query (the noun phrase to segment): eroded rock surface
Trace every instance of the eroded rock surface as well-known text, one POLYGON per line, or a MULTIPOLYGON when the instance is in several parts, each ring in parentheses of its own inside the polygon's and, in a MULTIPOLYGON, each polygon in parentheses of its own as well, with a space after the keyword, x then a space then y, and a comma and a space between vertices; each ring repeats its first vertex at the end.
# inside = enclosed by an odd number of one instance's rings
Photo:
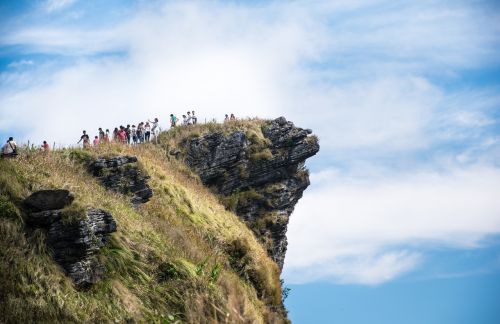
POLYGON ((103 186, 116 192, 127 195, 131 195, 131 200, 132 204, 136 205, 149 201, 153 194, 152 190, 147 183, 149 177, 137 165, 137 158, 134 156, 117 156, 119 157, 105 158, 99 158, 90 164, 89 169, 94 176, 99 178, 103 186))
POLYGON ((287 245, 286 232, 289 218, 296 204, 309 184, 309 175, 304 166, 304 161, 319 152, 319 145, 316 137, 311 135, 311 130, 300 128, 281 117, 263 125, 261 129, 263 138, 242 130, 226 135, 222 132, 216 132, 192 139, 187 142, 186 162, 200 177, 203 183, 211 187, 224 196, 226 206, 234 210, 249 226, 267 249, 269 254, 282 269, 287 245))
POLYGON ((49 226, 48 237, 48 242, 53 251, 55 260, 62 266, 77 285, 82 286, 88 286, 100 280, 104 273, 104 269, 95 258, 95 254, 106 244, 109 239, 109 234, 116 231, 116 223, 113 218, 108 212, 98 209, 88 209, 84 219, 68 223, 61 218, 54 222, 49 226))
POLYGON ((104 267, 96 260, 95 255, 106 243, 109 239, 109 234, 116 231, 116 223, 111 214, 103 210, 91 208, 77 212, 73 210, 68 212, 65 208, 73 202, 74 198, 67 190, 44 190, 34 193, 24 201, 24 205, 28 207, 25 217, 26 223, 31 227, 47 228, 47 243, 51 249, 56 262, 63 267, 66 272, 73 280, 78 287, 88 286, 98 281, 104 273, 104 267))

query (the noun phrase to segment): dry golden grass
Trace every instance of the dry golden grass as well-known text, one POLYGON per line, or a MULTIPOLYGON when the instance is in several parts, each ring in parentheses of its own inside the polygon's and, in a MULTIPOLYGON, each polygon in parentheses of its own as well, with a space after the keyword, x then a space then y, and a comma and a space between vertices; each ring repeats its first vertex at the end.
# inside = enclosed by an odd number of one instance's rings
MULTIPOLYGON (((0 295, 6 297, 0 303, 0 313, 5 321, 97 322, 126 321, 213 323, 256 323, 285 321, 280 311, 281 293, 278 269, 248 228, 234 215, 221 206, 217 199, 181 162, 170 158, 167 151, 159 145, 146 144, 139 146, 105 145, 92 150, 68 150, 52 152, 23 152, 17 160, 0 160, 0 202, 12 202, 18 206, 23 198, 39 189, 66 188, 75 194, 78 205, 105 209, 112 213, 118 224, 118 232, 114 234, 108 247, 102 249, 99 258, 107 267, 107 278, 86 291, 77 290, 52 259, 45 246, 45 233, 41 230, 32 231, 24 227, 19 210, 13 207, 10 217, 3 215, 0 220, 0 295), (155 193, 150 201, 136 209, 131 207, 128 197, 105 190, 86 170, 83 160, 100 156, 123 155, 137 155, 141 166, 151 177, 149 184, 155 193), (235 269, 232 265, 230 245, 234 242, 242 242, 245 260, 244 267, 235 269)), ((179 129, 177 136, 185 138, 194 130, 202 133, 213 126, 199 125, 179 129)), ((246 121, 260 129, 260 121, 246 121)), ((245 127, 236 123, 230 127, 245 127)))

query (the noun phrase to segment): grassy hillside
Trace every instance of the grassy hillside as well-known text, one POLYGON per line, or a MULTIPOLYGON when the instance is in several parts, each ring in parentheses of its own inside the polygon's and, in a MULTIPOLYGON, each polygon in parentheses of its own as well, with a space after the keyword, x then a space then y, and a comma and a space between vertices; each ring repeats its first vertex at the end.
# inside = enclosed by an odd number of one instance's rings
MULTIPOLYGON (((0 322, 26 322, 34 320, 48 322, 107 322, 142 321, 167 323, 176 322, 279 323, 287 320, 282 304, 278 267, 269 258, 252 233, 235 215, 225 210, 218 201, 181 162, 171 158, 164 146, 146 144, 138 147, 111 145, 88 150, 66 150, 47 153, 36 151, 23 151, 18 159, 0 161, 0 279, 0 322), (53 188, 63 188, 75 193, 75 203, 82 207, 102 208, 110 212, 118 223, 118 232, 113 234, 110 244, 100 252, 99 257, 107 270, 106 279, 85 290, 78 290, 53 260, 45 244, 46 235, 43 230, 26 227, 22 219, 21 201, 33 191, 53 188), (130 205, 128 197, 106 190, 86 170, 85 162, 98 156, 113 156, 122 154, 137 155, 141 167, 151 176, 149 183, 154 192, 151 201, 135 209, 130 205)), ((180 128, 168 136, 193 136, 193 129, 180 128)))

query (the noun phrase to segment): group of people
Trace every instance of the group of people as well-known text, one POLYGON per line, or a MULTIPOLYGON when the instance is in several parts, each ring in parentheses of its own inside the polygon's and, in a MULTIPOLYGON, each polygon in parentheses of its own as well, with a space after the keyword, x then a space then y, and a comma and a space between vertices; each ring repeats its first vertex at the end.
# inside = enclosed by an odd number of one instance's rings
MULTIPOLYGON (((158 117, 153 120, 154 121, 141 122, 137 125, 131 125, 115 127, 112 133, 107 129, 104 131, 100 126, 98 129, 98 135, 96 135, 91 143, 90 137, 84 129, 83 132, 77 144, 82 143, 84 148, 88 148, 92 145, 97 146, 103 143, 108 143, 113 142, 134 145, 150 141, 152 137, 156 137, 160 129, 158 117)), ((17 145, 12 136, 10 137, 6 144, 2 148, 2 157, 13 157, 17 156, 17 145)), ((197 116, 195 115, 195 111, 187 111, 186 115, 182 115, 182 125, 193 125, 197 124, 197 116)), ((178 120, 174 114, 170 114, 170 121, 171 127, 176 127, 178 120)), ((231 113, 229 117, 226 113, 224 121, 225 122, 236 120, 235 114, 231 113)), ((41 149, 45 151, 49 151, 51 146, 44 140, 41 149)))
MULTIPOLYGON (((18 148, 17 144, 14 140, 13 137, 9 137, 9 138, 6 143, 2 146, 1 153, 1 157, 3 158, 7 158, 16 157, 18 154, 18 148)), ((47 141, 43 141, 43 142, 40 148, 44 151, 49 151, 50 147, 47 141)))
MULTIPOLYGON (((183 121, 183 125, 193 125, 197 124, 197 116, 195 115, 195 111, 187 111, 187 115, 182 115, 183 121)), ((170 114, 170 124, 172 128, 177 126, 177 123, 178 119, 174 114, 170 114)))
MULTIPOLYGON (((108 128, 104 131, 100 126, 98 129, 98 135, 95 136, 92 142, 93 146, 97 146, 103 143, 118 142, 116 143, 130 144, 134 145, 150 141, 152 136, 156 136, 159 129, 159 119, 155 117, 153 121, 141 122, 136 125, 131 125, 115 127, 111 134, 108 128)), ((77 144, 81 142, 83 143, 83 147, 86 148, 91 146, 90 138, 86 131, 84 130, 77 144)))
POLYGON ((236 120, 236 118, 234 114, 232 112, 229 117, 228 114, 225 114, 225 117, 224 122, 226 122, 236 120))

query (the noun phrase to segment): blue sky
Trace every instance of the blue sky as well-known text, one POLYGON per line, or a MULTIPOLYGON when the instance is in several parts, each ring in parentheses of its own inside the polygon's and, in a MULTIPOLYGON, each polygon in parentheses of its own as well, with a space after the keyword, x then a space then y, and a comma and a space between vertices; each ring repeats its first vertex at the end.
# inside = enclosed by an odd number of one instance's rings
POLYGON ((0 1, 0 139, 12 136, 24 143, 56 142, 60 146, 75 145, 83 128, 94 134, 99 126, 109 128, 158 116, 164 128, 168 114, 196 108, 201 120, 218 118, 231 111, 238 116, 276 117, 283 115, 300 126, 311 128, 320 138, 322 151, 308 162, 312 183, 291 218, 288 232, 289 244, 283 276, 292 290, 288 303, 292 320, 301 323, 315 322, 358 323, 499 323, 500 315, 494 312, 499 295, 500 218, 500 5, 494 1, 361 1, 115 1, 41 0, 37 1, 0 1))

